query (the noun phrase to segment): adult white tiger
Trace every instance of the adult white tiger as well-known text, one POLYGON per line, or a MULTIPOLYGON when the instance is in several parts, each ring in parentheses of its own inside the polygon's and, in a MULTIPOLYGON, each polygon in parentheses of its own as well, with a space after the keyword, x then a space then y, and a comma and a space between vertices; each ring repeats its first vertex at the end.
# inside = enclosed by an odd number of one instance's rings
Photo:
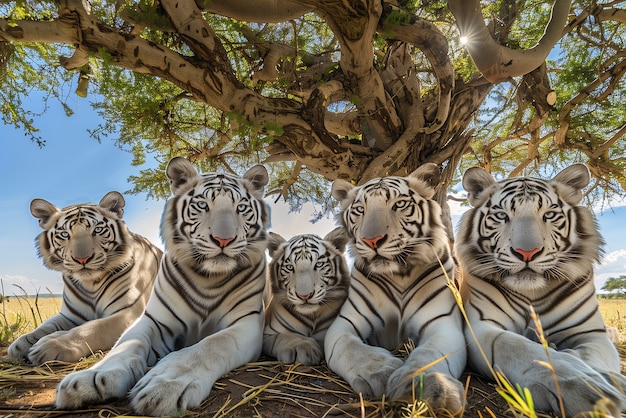
POLYGON ((593 282, 593 263, 599 260, 602 240, 590 210, 578 205, 582 197, 581 190, 589 184, 589 171, 583 164, 576 164, 565 169, 549 181, 522 177, 497 181, 481 168, 470 168, 462 179, 472 207, 462 218, 455 250, 469 294, 466 304, 467 313, 478 342, 486 354, 488 365, 468 330, 470 366, 491 377, 490 366, 502 372, 510 381, 530 390, 535 405, 539 410, 560 412, 559 399, 563 399, 566 415, 570 417, 582 412, 593 411, 595 404, 602 399, 608 413, 617 417, 624 401, 623 391, 626 387, 626 379, 620 375, 620 363, 616 349, 609 341, 598 307, 593 282), (538 342, 538 331, 531 316, 531 305, 541 321, 544 335, 550 346, 548 359, 545 348, 538 342), (538 361, 551 362, 559 382, 560 394, 555 385, 552 371, 538 361))
POLYGON ((143 312, 157 272, 162 252, 144 238, 129 231, 122 218, 125 201, 120 193, 112 191, 106 194, 98 204, 79 204, 60 209, 43 199, 34 199, 30 206, 31 213, 38 219, 43 231, 37 237, 38 253, 47 267, 61 272, 64 285, 62 307, 60 313, 51 317, 33 331, 18 338, 8 349, 8 355, 19 360, 25 359, 35 365, 52 360, 74 362, 98 350, 109 350, 120 336, 143 312))
POLYGON ((130 389, 131 406, 137 413, 149 415, 172 415, 198 405, 207 397, 215 381, 225 373, 247 362, 257 359, 261 352, 264 315, 263 294, 265 283, 265 256, 269 211, 262 199, 268 177, 266 169, 260 165, 252 167, 242 178, 228 174, 211 173, 199 175, 193 165, 182 157, 171 159, 166 170, 173 194, 166 204, 161 223, 161 233, 166 249, 154 287, 144 314, 121 338, 104 359, 91 368, 71 374, 62 380, 57 390, 57 408, 78 408, 82 405, 125 396, 130 389), (147 373, 147 366, 156 365, 147 373))
POLYGON ((466 363, 466 351, 462 317, 445 276, 453 277, 453 261, 449 251, 447 234, 441 219, 441 208, 432 198, 440 178, 439 167, 432 163, 421 166, 407 177, 392 177, 376 178, 357 188, 347 181, 337 180, 333 183, 332 194, 342 205, 341 221, 351 239, 354 261, 348 299, 326 334, 325 355, 329 367, 345 379, 355 391, 369 397, 381 397, 385 392, 388 398, 411 398, 414 383, 416 396, 425 399, 433 409, 443 408, 454 413, 463 407, 464 389, 459 380, 466 363), (404 362, 390 352, 409 340, 415 342, 415 348, 404 362))
POLYGON ((270 233, 268 248, 272 259, 268 273, 271 292, 271 301, 266 311, 266 322, 264 332, 263 353, 284 362, 292 363, 297 362, 307 365, 319 364, 323 358, 324 337, 328 328, 337 315, 347 297, 350 278, 346 261, 343 255, 348 238, 343 228, 337 227, 323 238, 313 234, 296 235, 287 241, 278 234, 270 233))

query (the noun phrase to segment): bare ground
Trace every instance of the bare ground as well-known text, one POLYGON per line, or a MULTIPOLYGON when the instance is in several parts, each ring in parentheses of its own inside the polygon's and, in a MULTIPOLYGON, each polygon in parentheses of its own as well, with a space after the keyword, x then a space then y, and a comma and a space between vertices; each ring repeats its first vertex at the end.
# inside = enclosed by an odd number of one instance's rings
MULTIPOLYGON (((270 360, 247 364, 229 373, 216 383, 208 399, 199 407, 187 412, 184 417, 350 417, 408 417, 407 403, 378 401, 373 402, 360 399, 343 380, 323 365, 313 367, 280 363, 270 360)), ((0 418, 35 417, 75 417, 79 418, 118 417, 133 414, 126 401, 122 400, 77 411, 62 411, 54 409, 55 389, 61 378, 74 370, 85 368, 94 363, 91 359, 74 365, 62 364, 48 364, 38 367, 18 365, 7 358, 5 348, 0 353, 0 418)), ((462 378, 466 385, 466 410, 456 415, 463 418, 516 417, 496 391, 494 383, 467 372, 462 378)), ((427 412, 413 417, 430 417, 432 413, 427 412)), ((453 415, 444 413, 438 416, 448 417, 453 415)), ((622 373, 626 369, 623 362, 622 373)), ((539 415, 547 418, 552 415, 539 415)))

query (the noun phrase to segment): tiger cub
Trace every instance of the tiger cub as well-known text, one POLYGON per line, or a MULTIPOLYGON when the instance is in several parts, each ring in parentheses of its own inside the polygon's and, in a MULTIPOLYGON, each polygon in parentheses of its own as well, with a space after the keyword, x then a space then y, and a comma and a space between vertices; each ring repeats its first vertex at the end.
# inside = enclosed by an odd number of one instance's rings
POLYGON ((45 321, 35 330, 18 338, 8 349, 8 355, 18 360, 26 360, 35 366, 50 360, 74 362, 99 350, 108 350, 113 346, 124 330, 132 324, 143 312, 157 272, 162 252, 144 238, 129 231, 122 218, 125 201, 120 193, 113 191, 105 195, 98 204, 79 204, 60 209, 43 199, 34 199, 30 206, 31 214, 38 219, 43 231, 37 237, 38 253, 47 267, 61 272, 64 286, 61 312, 45 321))
POLYGON ((347 264, 343 255, 348 237, 342 228, 336 228, 322 239, 318 235, 310 234, 297 235, 287 241, 278 234, 270 233, 268 248, 272 260, 269 267, 269 280, 272 298, 266 311, 266 320, 264 332, 263 353, 284 362, 311 365, 318 364, 322 361, 324 339, 327 329, 336 316, 348 293, 349 279, 347 264))
POLYGON ((57 408, 77 408, 90 403, 101 403, 113 398, 130 397, 130 405, 138 414, 152 416, 175 415, 197 406, 208 396, 216 380, 239 365, 258 359, 262 349, 264 316, 263 296, 266 278, 267 229, 269 225, 269 211, 263 199, 264 189, 268 181, 267 170, 261 165, 254 166, 241 177, 231 174, 213 173, 199 174, 191 163, 183 158, 177 157, 170 161, 166 169, 173 195, 166 203, 161 222, 161 234, 166 249, 153 290, 144 313, 121 337, 105 358, 89 369, 70 374, 62 380, 57 389, 57 408))
POLYGON ((471 168, 464 173, 463 184, 472 207, 462 218, 455 249, 467 292, 465 307, 476 341, 467 328, 470 366, 486 376, 491 376, 491 369, 499 371, 511 382, 529 390, 537 410, 560 412, 560 399, 568 417, 593 411, 596 405, 605 407, 604 412, 616 417, 625 405, 626 380, 620 373, 620 361, 616 349, 609 340, 598 306, 593 282, 593 263, 599 260, 603 242, 592 214, 587 208, 578 205, 582 197, 581 191, 590 181, 589 171, 584 164, 575 164, 565 169, 550 180, 523 177, 506 179, 498 182, 482 168, 471 168), (539 341, 540 331, 547 341, 549 348, 544 347, 539 341), (541 330, 534 320, 531 307, 541 323, 541 330), (555 383, 554 374, 558 380, 558 388, 555 383), (545 365, 551 364, 554 371, 545 365))
POLYGON ((433 409, 443 408, 453 413, 460 411, 464 403, 464 389, 459 379, 466 365, 466 351, 462 316, 446 277, 453 278, 453 260, 450 253, 447 234, 441 218, 441 208, 432 198, 440 178, 439 168, 433 163, 423 165, 406 177, 386 177, 373 179, 358 187, 344 180, 336 180, 332 186, 332 196, 341 203, 340 219, 349 236, 354 264, 352 269, 349 295, 337 318, 328 329, 325 340, 325 357, 329 367, 347 381, 356 393, 361 392, 365 397, 411 398, 415 394, 428 402, 433 409), (405 361, 395 356, 392 351, 410 340, 414 342, 415 347, 405 361))

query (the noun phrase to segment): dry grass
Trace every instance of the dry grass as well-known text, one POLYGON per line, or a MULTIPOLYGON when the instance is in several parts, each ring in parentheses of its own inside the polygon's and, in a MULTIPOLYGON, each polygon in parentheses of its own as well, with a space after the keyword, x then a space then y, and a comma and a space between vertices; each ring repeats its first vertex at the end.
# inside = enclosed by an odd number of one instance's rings
POLYGON ((617 328, 621 335, 626 335, 626 299, 599 299, 600 311, 604 319, 607 326, 611 326, 617 328))
MULTIPOLYGON (((216 383, 208 399, 199 407, 187 412, 183 417, 336 417, 426 417, 435 415, 428 411, 417 414, 418 406, 400 402, 389 402, 382 400, 375 402, 366 401, 358 397, 345 382, 324 365, 316 366, 289 365, 272 361, 261 361, 247 364, 229 373, 216 383)), ((0 354, 0 417, 56 417, 65 416, 93 418, 98 417, 110 418, 126 416, 132 414, 126 402, 122 400, 77 411, 59 411, 54 408, 55 388, 62 378, 73 371, 89 367, 102 357, 100 353, 76 364, 50 363, 37 367, 24 366, 8 360, 5 347, 0 354)), ((467 407, 462 416, 466 418, 508 417, 517 418, 496 390, 496 386, 492 382, 467 373, 463 378, 466 384, 467 407)), ((626 314, 626 301, 603 300, 600 305, 608 325, 617 327, 622 334, 626 333, 624 318, 626 314)), ((7 303, 3 304, 3 318, 21 318, 30 317, 34 299, 19 301, 12 296, 7 303)), ((60 298, 40 298, 37 302, 41 314, 50 316, 60 308, 60 298)), ((620 347, 623 358, 626 351, 620 347)), ((23 326, 33 327, 32 323, 23 326)))

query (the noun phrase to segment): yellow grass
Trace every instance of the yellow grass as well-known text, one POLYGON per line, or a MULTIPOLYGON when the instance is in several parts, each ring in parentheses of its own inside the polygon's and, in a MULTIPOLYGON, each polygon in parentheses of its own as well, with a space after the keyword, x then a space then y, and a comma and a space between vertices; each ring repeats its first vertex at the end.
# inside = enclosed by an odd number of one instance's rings
POLYGON ((27 333, 32 331, 44 321, 48 318, 60 312, 62 302, 62 298, 49 296, 45 297, 21 296, 3 296, 0 305, 0 332, 5 340, 1 342, 6 343, 22 334, 27 333))
POLYGON ((600 311, 605 321, 606 325, 616 327, 621 334, 626 334, 626 300, 614 299, 599 299, 600 311))

